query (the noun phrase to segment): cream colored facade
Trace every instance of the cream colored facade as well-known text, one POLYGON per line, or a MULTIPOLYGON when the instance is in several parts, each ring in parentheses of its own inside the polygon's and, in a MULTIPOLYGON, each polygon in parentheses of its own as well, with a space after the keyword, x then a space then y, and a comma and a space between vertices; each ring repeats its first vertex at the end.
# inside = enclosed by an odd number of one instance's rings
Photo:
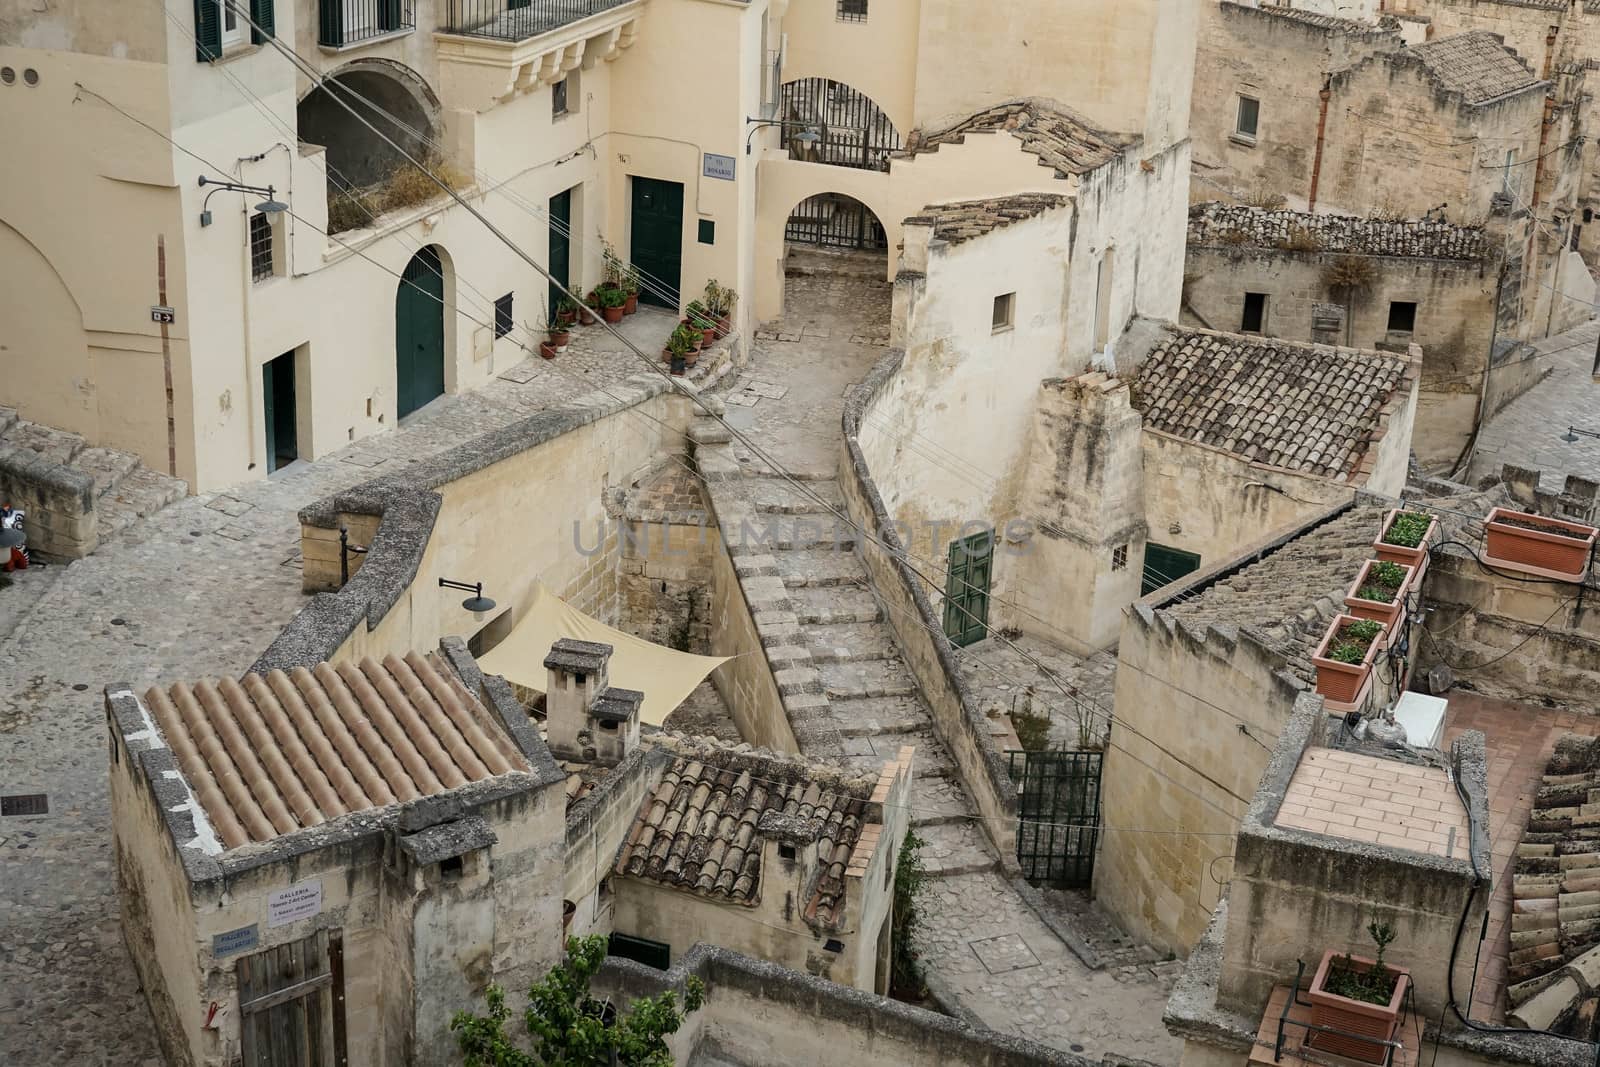
MULTIPOLYGON (((0 119, 12 137, 0 194, 0 236, 9 282, 0 298, 0 339, 22 372, 8 372, 1 400, 33 418, 139 454, 152 469, 174 472, 198 492, 267 476, 263 364, 293 352, 298 457, 307 460, 391 427, 397 419, 396 305, 401 273, 421 247, 436 249, 443 269, 443 390, 456 393, 483 384, 532 351, 545 315, 546 281, 462 208, 445 199, 384 215, 374 225, 328 237, 327 153, 299 140, 297 108, 313 88, 287 57, 245 36, 216 63, 197 62, 192 12, 96 6, 81 1, 39 12, 20 2, 0 11, 0 65, 17 73, 0 97, 0 119), (257 196, 201 189, 200 176, 266 186, 291 209, 277 218, 271 276, 253 280, 246 232, 257 196), (494 300, 513 293, 514 330, 494 338, 494 300), (176 321, 163 332, 150 312, 160 302, 174 308, 176 321), (171 365, 170 432, 164 381, 171 365)), ((540 265, 549 256, 549 198, 572 189, 571 285, 585 290, 600 278, 602 235, 629 258, 634 182, 650 178, 683 186, 680 289, 686 302, 713 276, 748 293, 754 207, 754 173, 741 161, 732 180, 703 176, 703 152, 739 159, 745 116, 759 114, 767 7, 710 0, 632 0, 516 43, 443 34, 444 0, 418 0, 414 30, 335 50, 318 46, 318 4, 277 0, 276 36, 323 74, 389 79, 396 97, 413 99, 445 161, 471 179, 468 199, 540 265), (551 85, 567 75, 568 114, 554 116, 551 85), (690 79, 682 76, 685 55, 718 56, 690 79), (714 244, 700 243, 701 222, 715 224, 714 244)))

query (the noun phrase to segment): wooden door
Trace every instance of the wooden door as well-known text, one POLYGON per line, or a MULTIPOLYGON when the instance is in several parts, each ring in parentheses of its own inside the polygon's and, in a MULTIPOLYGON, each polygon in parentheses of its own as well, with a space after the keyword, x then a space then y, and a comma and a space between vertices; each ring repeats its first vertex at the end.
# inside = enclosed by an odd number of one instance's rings
POLYGON ((565 297, 556 283, 571 289, 570 266, 572 189, 568 189, 549 198, 548 212, 549 218, 549 247, 548 268, 552 279, 548 287, 547 315, 554 313, 565 297))
POLYGON ((684 185, 680 183, 633 177, 632 217, 630 259, 645 281, 640 296, 642 302, 679 311, 677 297, 681 282, 684 185))
POLYGON ((239 959, 236 972, 239 996, 243 1067, 342 1067, 346 1064, 342 932, 323 930, 303 939, 239 959))
POLYGON ((987 617, 993 562, 993 531, 987 531, 954 542, 950 545, 947 579, 944 624, 946 634, 956 646, 962 647, 984 639, 987 635, 987 617))
POLYGON ((444 290, 441 258, 432 246, 419 249, 405 268, 396 295, 396 389, 398 418, 410 414, 444 392, 444 290))

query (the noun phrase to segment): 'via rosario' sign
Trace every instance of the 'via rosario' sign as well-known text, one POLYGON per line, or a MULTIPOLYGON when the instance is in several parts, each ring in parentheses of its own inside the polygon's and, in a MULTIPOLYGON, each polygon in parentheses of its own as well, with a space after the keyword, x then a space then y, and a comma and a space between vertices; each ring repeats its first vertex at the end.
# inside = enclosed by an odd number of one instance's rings
POLYGON ((707 153, 703 153, 703 175, 707 177, 730 181, 735 180, 736 164, 736 157, 707 153))
POLYGON ((272 928, 317 915, 322 909, 322 887, 320 881, 307 881, 269 894, 267 900, 267 926, 272 928))

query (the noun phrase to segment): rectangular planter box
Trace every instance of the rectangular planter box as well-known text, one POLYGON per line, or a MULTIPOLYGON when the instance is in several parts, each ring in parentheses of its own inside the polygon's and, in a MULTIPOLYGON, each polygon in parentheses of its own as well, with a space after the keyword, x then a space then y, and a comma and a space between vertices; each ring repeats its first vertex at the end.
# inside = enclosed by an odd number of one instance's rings
POLYGON ((1347 624, 1358 620, 1356 616, 1341 613, 1334 618, 1312 658, 1317 671, 1317 691, 1323 695, 1331 710, 1353 710, 1366 689, 1377 653, 1384 648, 1387 630, 1379 634, 1368 647, 1361 664, 1349 664, 1326 657, 1327 652, 1337 633, 1347 624))
POLYGON ((1379 1064, 1384 1062, 1386 1047, 1375 1042, 1393 1040, 1399 1025, 1402 1007, 1410 980, 1408 971, 1385 963, 1385 969, 1399 976, 1389 1003, 1381 1005, 1348 998, 1324 991, 1323 987, 1334 959, 1347 960, 1358 970, 1367 971, 1375 964, 1371 959, 1329 950, 1324 954, 1306 996, 1313 1006, 1311 1020, 1314 1025, 1332 1028, 1375 1040, 1311 1031, 1308 1042, 1313 1048, 1363 1062, 1379 1064))
POLYGON ((1567 520, 1543 517, 1496 507, 1485 520, 1486 541, 1485 560, 1491 564, 1542 576, 1581 582, 1587 574, 1597 532, 1595 527, 1567 520), (1507 519, 1530 522, 1561 531, 1560 533, 1529 529, 1512 524, 1507 519))
POLYGON ((1384 543, 1383 539, 1395 518, 1405 510, 1396 508, 1386 513, 1378 535, 1373 542, 1374 554, 1378 560, 1409 565, 1414 568, 1413 581, 1419 581, 1427 568, 1429 548, 1437 542, 1439 534, 1438 519, 1431 519, 1427 530, 1416 548, 1412 548, 1384 543))
POLYGON ((1362 587, 1367 584, 1367 575, 1382 560, 1368 560, 1347 593, 1344 601, 1349 613, 1357 617, 1381 622, 1392 629, 1397 623, 1416 578, 1416 568, 1406 564, 1398 564, 1405 570, 1405 577, 1396 593, 1395 601, 1391 603, 1361 599, 1357 594, 1362 587))

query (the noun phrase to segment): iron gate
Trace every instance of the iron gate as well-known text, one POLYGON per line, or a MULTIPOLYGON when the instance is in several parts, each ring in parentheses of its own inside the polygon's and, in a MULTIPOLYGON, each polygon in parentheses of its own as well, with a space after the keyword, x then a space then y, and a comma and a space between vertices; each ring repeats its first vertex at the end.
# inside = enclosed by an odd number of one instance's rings
POLYGON ((804 78, 782 85, 783 140, 792 159, 861 169, 888 170, 890 156, 902 148, 900 136, 883 110, 867 96, 846 84, 823 78, 804 78), (810 134, 818 135, 820 140, 811 140, 810 134))
POLYGON ((1098 837, 1102 752, 1092 751, 1039 750, 1007 752, 1011 777, 1020 783, 1017 857, 1026 879, 1059 888, 1084 888, 1091 884, 1098 837))
POLYGON ((887 251, 887 240, 885 231, 871 210, 858 200, 841 194, 826 193, 807 198, 798 205, 788 219, 785 232, 786 240, 808 244, 847 249, 887 251))

